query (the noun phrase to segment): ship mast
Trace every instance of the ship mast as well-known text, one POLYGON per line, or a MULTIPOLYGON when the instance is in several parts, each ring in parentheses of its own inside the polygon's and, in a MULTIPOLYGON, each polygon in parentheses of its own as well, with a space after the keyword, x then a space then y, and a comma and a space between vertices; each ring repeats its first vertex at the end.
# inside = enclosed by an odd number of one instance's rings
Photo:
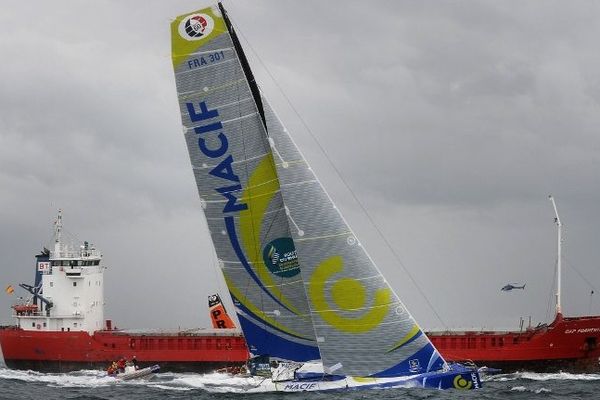
POLYGON ((55 223, 55 239, 54 252, 57 256, 60 253, 62 227, 62 211, 63 210, 59 209, 57 219, 55 223))
POLYGON ((556 312, 557 316, 562 315, 561 308, 561 277, 562 241, 562 224, 560 220, 555 201, 552 195, 549 195, 549 198, 552 203, 554 209, 555 215, 555 223, 558 227, 557 242, 557 272, 556 270, 557 278, 556 306, 556 312))

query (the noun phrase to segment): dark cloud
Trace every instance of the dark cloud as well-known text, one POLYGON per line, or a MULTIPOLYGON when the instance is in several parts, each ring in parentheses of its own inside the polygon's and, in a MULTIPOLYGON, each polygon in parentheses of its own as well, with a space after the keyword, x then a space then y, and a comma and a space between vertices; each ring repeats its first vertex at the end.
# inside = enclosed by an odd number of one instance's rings
MULTIPOLYGON (((402 268, 365 217, 277 87, 282 87, 329 156, 446 323, 452 326, 516 326, 520 313, 542 321, 546 316, 555 260, 553 212, 545 196, 555 193, 567 230, 564 310, 571 315, 589 312, 589 288, 573 267, 593 285, 600 284, 600 273, 597 268, 600 191, 597 175, 600 165, 600 57, 598 49, 600 6, 592 2, 481 2, 300 2, 288 1, 226 2, 265 93, 372 255, 418 320, 426 327, 440 325, 402 268), (508 281, 527 281, 527 291, 516 295, 499 293, 499 288, 508 281)), ((212 267, 214 259, 201 214, 181 130, 170 59, 169 18, 200 7, 196 2, 122 2, 105 0, 90 5, 69 1, 24 3, 9 0, 0 16, 1 85, 0 96, 0 251, 3 255, 2 284, 31 280, 34 252, 51 238, 51 224, 57 208, 64 208, 66 228, 102 248, 109 268, 106 275, 107 313, 121 326, 170 327, 206 324, 205 295, 224 286, 212 267)), ((9 296, 0 300, 0 320, 9 321, 9 296)), ((592 301, 592 313, 600 310, 592 301)))

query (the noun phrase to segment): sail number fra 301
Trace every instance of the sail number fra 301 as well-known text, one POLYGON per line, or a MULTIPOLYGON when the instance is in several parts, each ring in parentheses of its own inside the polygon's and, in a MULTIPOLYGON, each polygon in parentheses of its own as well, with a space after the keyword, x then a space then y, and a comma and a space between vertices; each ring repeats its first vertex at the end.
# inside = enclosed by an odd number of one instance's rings
POLYGON ((225 58, 224 51, 220 50, 222 51, 217 51, 213 53, 203 55, 199 57, 192 59, 188 60, 187 64, 189 69, 192 69, 207 65, 224 60, 225 58))

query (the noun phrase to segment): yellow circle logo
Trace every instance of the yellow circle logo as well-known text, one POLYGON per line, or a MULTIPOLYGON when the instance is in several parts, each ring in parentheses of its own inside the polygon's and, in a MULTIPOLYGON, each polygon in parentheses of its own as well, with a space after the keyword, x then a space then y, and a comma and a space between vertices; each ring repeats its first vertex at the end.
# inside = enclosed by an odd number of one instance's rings
POLYGON ((454 387, 458 389, 466 390, 471 389, 472 385, 472 381, 465 379, 462 375, 458 375, 454 378, 453 383, 454 387))
POLYGON ((327 259, 317 266, 311 277, 308 290, 308 294, 314 309, 326 323, 340 331, 355 334, 362 334, 378 327, 386 317, 392 300, 392 294, 390 288, 384 288, 373 290, 372 299, 369 305, 367 289, 364 284, 353 278, 344 277, 334 280, 333 276, 343 271, 343 260, 341 256, 334 256, 327 259), (326 298, 326 283, 333 281, 329 289, 328 293, 334 305, 330 304, 326 298), (351 317, 338 314, 336 309, 355 315, 351 317))

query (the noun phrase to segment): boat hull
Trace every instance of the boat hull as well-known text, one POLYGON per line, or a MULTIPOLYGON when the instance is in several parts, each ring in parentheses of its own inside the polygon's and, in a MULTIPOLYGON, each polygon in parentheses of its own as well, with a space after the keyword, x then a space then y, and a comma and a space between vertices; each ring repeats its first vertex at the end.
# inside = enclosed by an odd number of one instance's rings
POLYGON ((147 379, 151 378, 153 374, 157 373, 161 370, 159 365, 152 365, 152 366, 128 372, 118 373, 120 374, 113 375, 116 379, 124 381, 139 379, 147 379))
POLYGON ((454 332, 429 332, 427 335, 446 360, 453 361, 471 360, 478 365, 501 369, 504 372, 528 371, 545 372, 600 373, 600 316, 578 317, 563 318, 560 314, 552 324, 515 332, 476 331, 454 332))
POLYGON ((189 334, 181 332, 168 334, 142 333, 131 334, 117 331, 99 331, 90 335, 86 332, 61 332, 27 331, 16 328, 5 328, 0 330, 0 343, 6 366, 15 369, 28 369, 44 372, 66 372, 84 369, 104 369, 113 361, 120 358, 131 358, 135 356, 142 368, 159 363, 162 371, 181 372, 206 372, 225 367, 244 364, 248 357, 248 353, 244 339, 238 334, 189 334))
POLYGON ((329 380, 294 380, 278 382, 274 382, 270 379, 260 379, 255 386, 249 385, 244 388, 244 392, 250 393, 283 392, 332 391, 378 389, 419 387, 439 390, 446 389, 472 390, 481 388, 481 382, 477 371, 461 368, 443 372, 439 371, 411 376, 382 378, 358 377, 339 377, 329 380))

